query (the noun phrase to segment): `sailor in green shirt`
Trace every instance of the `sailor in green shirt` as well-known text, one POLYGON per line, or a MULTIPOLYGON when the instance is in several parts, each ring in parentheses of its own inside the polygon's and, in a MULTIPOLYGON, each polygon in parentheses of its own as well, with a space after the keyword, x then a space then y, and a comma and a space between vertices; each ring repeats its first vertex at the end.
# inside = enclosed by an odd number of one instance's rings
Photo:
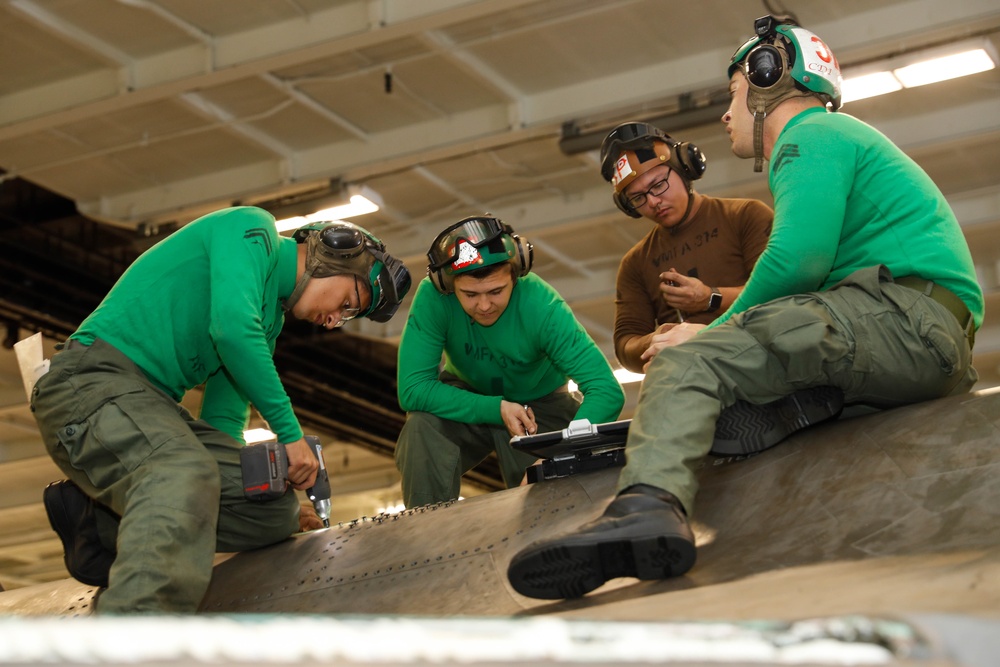
POLYGON ((140 256, 52 360, 50 369, 34 386, 31 405, 49 454, 70 480, 53 483, 43 493, 47 513, 64 546, 68 571, 86 584, 107 587, 97 602, 100 613, 195 612, 207 587, 215 553, 252 549, 284 539, 299 528, 299 503, 291 489, 279 500, 257 504, 244 499, 239 456, 251 404, 257 409, 289 453, 289 480, 296 490, 311 487, 318 468, 271 358, 286 314, 332 330, 355 316, 387 322, 410 286, 409 274, 376 237, 351 223, 327 222, 303 226, 291 238, 279 236, 272 215, 256 207, 235 207, 211 213, 179 229, 140 256), (179 404, 186 391, 204 384, 204 398, 198 420, 179 404))
POLYGON ((461 476, 495 450, 507 487, 518 485, 535 457, 512 450, 510 437, 563 429, 573 419, 586 419, 595 424, 616 420, 624 403, 624 394, 606 359, 558 293, 540 277, 530 273, 533 247, 500 220, 488 216, 466 218, 447 228, 435 239, 428 253, 428 276, 418 285, 399 346, 398 389, 400 406, 409 414, 396 444, 396 462, 402 476, 403 500, 408 508, 458 498, 461 476), (575 381, 583 398, 582 402, 567 390, 567 380, 575 381))
POLYGON ((759 171, 767 159, 775 214, 772 234, 743 291, 725 314, 707 326, 683 323, 672 329, 673 345, 662 350, 649 365, 626 445, 627 462, 618 479, 619 493, 600 518, 564 535, 530 545, 514 558, 508 573, 513 588, 526 595, 543 598, 577 597, 616 577, 663 578, 684 574, 695 563, 695 544, 688 522, 698 488, 695 471, 712 446, 717 417, 739 401, 764 420, 780 412, 798 391, 826 386, 842 391, 845 403, 887 408, 967 392, 979 377, 971 365, 973 337, 983 318, 984 300, 965 238, 943 194, 920 167, 877 130, 837 110, 840 104, 841 76, 836 58, 818 35, 767 15, 755 22, 755 35, 736 51, 729 68, 731 104, 723 119, 737 157, 754 158, 759 171))

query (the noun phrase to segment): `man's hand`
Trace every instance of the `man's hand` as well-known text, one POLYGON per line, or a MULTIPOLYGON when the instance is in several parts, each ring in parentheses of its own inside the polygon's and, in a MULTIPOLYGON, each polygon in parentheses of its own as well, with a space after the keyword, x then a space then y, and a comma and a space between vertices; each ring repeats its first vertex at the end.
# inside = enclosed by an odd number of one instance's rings
POLYGON ((322 520, 316 512, 312 502, 301 502, 300 506, 299 527, 300 532, 304 532, 326 528, 325 527, 322 520))
POLYGON ((532 409, 528 406, 504 400, 502 400, 500 406, 502 419, 511 436, 516 436, 533 435, 537 430, 537 425, 535 421, 532 409))
POLYGON ((712 291, 711 288, 696 278, 683 275, 672 268, 660 274, 660 291, 667 304, 672 307, 686 313, 701 313, 708 309, 712 291))
POLYGON ((302 490, 312 487, 315 483, 320 464, 304 438, 303 438, 292 443, 285 444, 288 461, 288 478, 293 488, 302 490))
POLYGON ((666 323, 660 326, 653 335, 649 347, 642 353, 641 358, 644 362, 643 371, 647 370, 649 363, 663 348, 681 344, 695 335, 707 325, 685 322, 683 323, 666 323))

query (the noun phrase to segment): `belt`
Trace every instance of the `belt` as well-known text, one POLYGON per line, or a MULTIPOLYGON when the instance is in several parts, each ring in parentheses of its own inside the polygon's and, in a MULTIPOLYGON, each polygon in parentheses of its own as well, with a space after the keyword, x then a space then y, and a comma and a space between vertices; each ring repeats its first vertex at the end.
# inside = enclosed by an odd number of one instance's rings
POLYGON ((56 348, 61 351, 65 350, 69 350, 80 347, 86 347, 88 346, 76 339, 69 339, 64 342, 56 345, 56 348))
POLYGON ((975 332, 975 324, 971 312, 962 300, 950 290, 934 282, 915 276, 905 276, 894 280, 896 284, 919 291, 937 302, 947 309, 956 319, 959 324, 964 330, 971 350, 974 344, 975 332))

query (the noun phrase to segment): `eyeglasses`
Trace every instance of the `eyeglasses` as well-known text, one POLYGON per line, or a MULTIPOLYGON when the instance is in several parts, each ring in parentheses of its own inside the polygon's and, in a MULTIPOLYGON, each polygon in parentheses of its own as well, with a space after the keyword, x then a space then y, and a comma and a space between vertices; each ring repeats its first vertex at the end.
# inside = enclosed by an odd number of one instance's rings
POLYGON ((349 300, 340 310, 340 317, 334 328, 337 328, 341 326, 345 323, 357 317, 361 311, 361 300, 357 275, 354 275, 354 284, 358 307, 351 307, 349 300))
POLYGON ((637 193, 628 197, 627 201, 630 207, 637 209, 646 203, 648 195, 661 196, 665 194, 670 188, 669 178, 673 170, 668 168, 668 173, 663 179, 653 182, 647 190, 637 193))

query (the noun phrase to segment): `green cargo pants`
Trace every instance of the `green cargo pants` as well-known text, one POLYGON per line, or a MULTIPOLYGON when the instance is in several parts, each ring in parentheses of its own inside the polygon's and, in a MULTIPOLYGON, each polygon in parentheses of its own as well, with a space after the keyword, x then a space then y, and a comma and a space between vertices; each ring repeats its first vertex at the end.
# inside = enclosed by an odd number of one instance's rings
POLYGON ((691 515, 697 490, 696 469, 711 447, 716 421, 721 411, 739 399, 760 405, 805 388, 829 384, 843 389, 846 403, 886 408, 967 392, 979 377, 971 366, 971 349, 955 317, 938 303, 915 290, 892 283, 888 268, 877 266, 855 272, 829 290, 781 298, 750 309, 676 347, 664 349, 653 360, 644 379, 626 446, 627 462, 619 477, 618 490, 643 482, 672 492, 691 515))
POLYGON ((125 355, 98 339, 89 347, 76 343, 53 356, 49 373, 40 378, 33 391, 31 405, 49 454, 64 473, 93 498, 112 511, 98 513, 102 543, 119 553, 110 571, 109 588, 98 598, 99 613, 195 612, 209 584, 215 552, 235 552, 264 546, 281 540, 298 530, 299 501, 291 489, 280 499, 262 504, 244 499, 239 456, 241 444, 228 435, 197 419, 154 385, 125 355), (109 519, 113 512, 122 518, 117 526, 109 519))
MULTIPOLYGON (((516 486, 523 480, 526 469, 537 460, 534 456, 514 450, 509 443, 511 436, 504 425, 463 423, 440 418, 428 412, 410 412, 397 440, 395 452, 396 465, 401 474, 403 502, 408 508, 456 499, 459 495, 462 475, 495 451, 507 489, 516 486)), ((572 394, 562 390, 532 401, 531 406, 540 433, 565 429, 578 411, 581 402, 572 394)), ((442 380, 471 391, 469 387, 455 378, 442 376, 442 380)))

